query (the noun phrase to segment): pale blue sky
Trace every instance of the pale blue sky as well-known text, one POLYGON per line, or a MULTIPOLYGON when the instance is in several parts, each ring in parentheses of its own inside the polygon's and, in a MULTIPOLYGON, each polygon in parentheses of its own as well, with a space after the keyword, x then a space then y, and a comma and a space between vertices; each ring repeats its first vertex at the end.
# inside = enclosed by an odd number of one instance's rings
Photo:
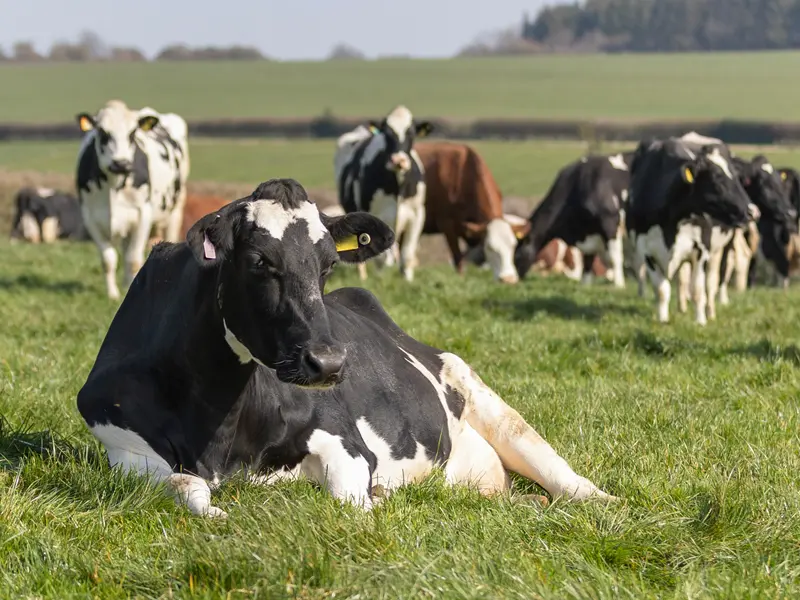
POLYGON ((281 59, 312 59, 325 57, 334 44, 345 41, 369 55, 404 54, 423 57, 450 56, 479 35, 520 23, 524 11, 534 14, 541 5, 563 3, 563 0, 334 0, 0 0, 0 47, 8 51, 15 40, 33 41, 39 51, 46 51, 54 40, 74 40, 83 29, 94 30, 112 45, 136 45, 150 56, 168 43, 184 42, 190 45, 226 45, 234 43, 256 46, 269 56, 281 59))

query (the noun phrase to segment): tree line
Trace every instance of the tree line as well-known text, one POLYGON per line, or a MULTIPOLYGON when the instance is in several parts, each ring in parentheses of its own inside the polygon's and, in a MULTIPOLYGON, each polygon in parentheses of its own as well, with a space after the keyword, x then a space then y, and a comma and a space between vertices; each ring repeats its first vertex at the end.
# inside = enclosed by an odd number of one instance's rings
POLYGON ((800 48, 800 0, 587 0, 581 3, 545 7, 532 19, 524 17, 520 41, 529 51, 650 52, 763 50, 800 48))

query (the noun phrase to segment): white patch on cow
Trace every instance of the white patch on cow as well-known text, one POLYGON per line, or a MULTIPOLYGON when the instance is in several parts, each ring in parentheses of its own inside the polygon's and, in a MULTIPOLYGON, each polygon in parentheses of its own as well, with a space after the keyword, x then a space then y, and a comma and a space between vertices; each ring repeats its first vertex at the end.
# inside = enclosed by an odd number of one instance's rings
POLYGON ((397 107, 387 116, 386 121, 387 125, 394 131, 401 143, 405 140, 406 135, 413 122, 413 116, 410 110, 403 105, 397 107))
POLYGON ((627 202, 627 201, 629 197, 629 193, 628 189, 623 189, 621 192, 621 199, 623 203, 627 202))
POLYGON ((223 323, 225 334, 225 340, 226 342, 242 364, 246 364, 253 361, 262 366, 266 366, 262 362, 255 358, 249 350, 235 335, 228 327, 224 319, 223 318, 223 323))
POLYGON ((368 510, 372 508, 372 501, 368 493, 370 478, 369 465, 363 456, 352 456, 344 447, 341 436, 336 435, 317 429, 310 436, 307 443, 309 455, 302 461, 301 471, 309 478, 324 486, 334 497, 351 502, 368 510))
POLYGON ((247 220, 266 230, 274 239, 281 240, 287 228, 292 224, 302 220, 306 222, 309 237, 314 244, 324 237, 327 232, 319 216, 319 211, 314 203, 308 202, 302 202, 298 208, 285 208, 279 203, 273 200, 260 199, 246 204, 247 220))
POLYGON ((605 243, 603 237, 598 234, 593 234, 586 237, 584 240, 576 242, 575 246, 583 253, 587 255, 601 254, 605 252, 605 243))
POLYGON ((461 425, 460 421, 451 411, 447 403, 446 396, 446 390, 444 386, 418 359, 403 348, 398 346, 402 352, 406 355, 406 360, 420 372, 425 378, 432 385, 443 408, 447 419, 448 429, 451 440, 461 431, 461 425))
POLYGON ((20 226, 22 233, 23 239, 35 244, 38 244, 41 240, 41 232, 38 221, 32 213, 26 211, 22 213, 20 220, 20 226))
POLYGON ((39 197, 43 198, 47 198, 51 197, 55 194, 55 190, 51 188, 41 187, 36 188, 36 192, 39 197))
POLYGON ((685 142, 696 144, 701 146, 712 145, 721 145, 723 144, 722 140, 702 135, 695 131, 691 131, 683 135, 680 139, 685 142))
POLYGON ((608 241, 608 253, 611 265, 611 279, 616 287, 621 288, 625 288, 624 268, 624 257, 622 236, 618 232, 618 236, 608 241))
POLYGON ((510 223, 503 218, 494 219, 487 225, 484 246, 486 257, 495 278, 505 283, 517 283, 519 277, 513 262, 517 241, 510 223))
POLYGON ((730 180, 734 178, 732 173, 728 162, 724 156, 720 153, 718 148, 714 148, 711 152, 707 154, 708 159, 715 164, 727 175, 730 180))
POLYGON ((451 484, 459 484, 477 488, 479 492, 485 495, 490 495, 509 489, 511 484, 508 474, 499 456, 492 446, 468 423, 464 423, 462 433, 452 443, 451 451, 446 464, 445 471, 446 481, 451 484))
POLYGON ((60 226, 59 225, 59 221, 57 217, 47 217, 42 221, 41 228, 42 241, 45 243, 54 243, 58 238, 60 226))
POLYGON ((613 155, 608 158, 609 162, 614 169, 625 171, 630 170, 625 162, 623 154, 619 153, 621 154, 613 155))
POLYGON ((761 165, 761 169, 767 173, 771 175, 775 173, 774 168, 772 164, 768 163, 765 163, 761 165))
POLYGON ((333 217, 342 216, 346 214, 345 210, 341 205, 337 203, 326 207, 319 210, 328 217, 333 217))
POLYGON ((508 213, 503 213, 503 219, 513 226, 523 226, 528 223, 528 219, 519 216, 514 214, 508 213))
POLYGON ((426 186, 423 180, 417 184, 417 190, 414 196, 402 199, 398 202, 395 231, 396 238, 403 238, 402 246, 399 250, 399 256, 401 271, 408 282, 413 281, 414 271, 418 264, 417 251, 419 242, 424 226, 426 216, 425 205, 426 186))
POLYGON ((388 443, 374 430, 365 418, 361 417, 356 424, 366 445, 375 455, 377 459, 377 465, 372 477, 372 485, 381 485, 388 489, 394 488, 420 480, 429 474, 433 468, 433 462, 427 455, 426 448, 416 441, 416 451, 414 457, 397 459, 392 457, 392 450, 388 443))

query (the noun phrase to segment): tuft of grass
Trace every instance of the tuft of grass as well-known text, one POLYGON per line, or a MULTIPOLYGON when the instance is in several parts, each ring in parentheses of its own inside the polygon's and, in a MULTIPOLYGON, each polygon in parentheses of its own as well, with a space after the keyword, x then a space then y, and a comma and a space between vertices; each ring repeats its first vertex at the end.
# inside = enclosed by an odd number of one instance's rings
MULTIPOLYGON (((236 477, 214 493, 214 502, 231 514, 221 523, 193 518, 156 488, 108 468, 102 449, 85 428, 74 403, 116 308, 104 296, 99 264, 92 244, 15 245, 0 244, 4 258, 0 271, 0 588, 7 597, 396 598, 600 598, 791 597, 800 593, 800 497, 798 493, 800 409, 797 398, 800 325, 800 292, 761 288, 733 297, 733 305, 719 308, 719 320, 700 329, 690 315, 673 314, 672 324, 657 324, 651 299, 639 299, 631 282, 622 292, 602 283, 590 288, 559 278, 528 279, 514 288, 494 284, 487 270, 471 268, 462 280, 449 267, 421 268, 413 285, 405 283, 396 271, 371 268, 366 287, 375 292, 394 319, 418 340, 460 354, 580 472, 625 500, 617 505, 555 503, 544 509, 483 498, 468 489, 446 487, 440 473, 397 492, 369 515, 342 505, 308 482, 286 482, 263 488, 236 477)), ((329 288, 358 284, 355 268, 341 268, 329 288)), ((536 485, 515 477, 516 488, 536 493, 536 485)))

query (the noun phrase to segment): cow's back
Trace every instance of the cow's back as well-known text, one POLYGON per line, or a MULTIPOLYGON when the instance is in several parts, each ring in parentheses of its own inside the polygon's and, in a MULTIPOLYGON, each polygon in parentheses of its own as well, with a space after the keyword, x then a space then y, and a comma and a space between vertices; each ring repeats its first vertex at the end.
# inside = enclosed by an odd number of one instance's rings
POLYGON ((427 189, 426 196, 426 220, 424 232, 429 233, 441 233, 441 221, 454 220, 461 224, 468 222, 484 225, 495 219, 503 218, 502 195, 499 187, 483 158, 468 145, 452 142, 418 142, 415 147, 423 164, 427 189))

